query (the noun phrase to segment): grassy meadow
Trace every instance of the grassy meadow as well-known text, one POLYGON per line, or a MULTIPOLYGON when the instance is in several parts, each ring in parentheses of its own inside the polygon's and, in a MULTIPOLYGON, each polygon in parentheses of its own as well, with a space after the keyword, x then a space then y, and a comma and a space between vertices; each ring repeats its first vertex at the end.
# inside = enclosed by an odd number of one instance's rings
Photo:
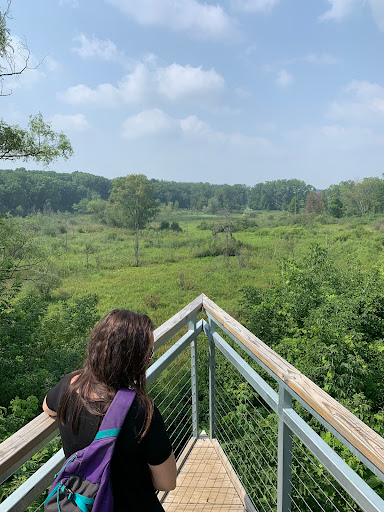
POLYGON ((97 294, 99 298, 98 308, 101 316, 114 307, 128 308, 150 315, 157 327, 202 292, 234 316, 238 316, 241 289, 247 285, 266 287, 278 279, 282 262, 290 258, 298 258, 304 255, 314 242, 326 248, 333 259, 343 265, 358 261, 366 268, 383 264, 384 222, 380 216, 338 219, 323 216, 293 215, 283 212, 259 212, 250 218, 245 215, 231 215, 230 222, 234 227, 234 233, 218 232, 217 227, 228 222, 228 217, 196 214, 183 211, 165 211, 140 234, 140 267, 134 267, 134 234, 124 229, 110 227, 97 222, 90 216, 81 216, 58 214, 33 216, 25 221, 36 233, 47 255, 46 266, 61 279, 58 287, 52 291, 53 298, 59 299, 71 295, 97 294), (182 231, 160 230, 161 220, 178 223, 182 231))

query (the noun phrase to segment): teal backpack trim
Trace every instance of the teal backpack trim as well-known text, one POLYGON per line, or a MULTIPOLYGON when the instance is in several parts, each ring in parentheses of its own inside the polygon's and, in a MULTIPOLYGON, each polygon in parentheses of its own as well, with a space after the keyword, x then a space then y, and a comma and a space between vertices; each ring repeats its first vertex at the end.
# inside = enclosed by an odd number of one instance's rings
POLYGON ((95 440, 104 438, 109 437, 117 437, 121 429, 119 428, 115 428, 117 429, 111 429, 100 431, 97 434, 95 438, 95 440))

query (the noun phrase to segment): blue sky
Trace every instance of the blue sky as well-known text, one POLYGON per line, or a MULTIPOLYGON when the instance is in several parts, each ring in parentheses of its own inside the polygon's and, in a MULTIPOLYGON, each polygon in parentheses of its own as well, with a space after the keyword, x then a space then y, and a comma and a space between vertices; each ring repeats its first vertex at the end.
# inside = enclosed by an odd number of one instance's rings
MULTIPOLYGON (((30 115, 40 111, 56 130, 63 130, 73 143, 74 155, 70 160, 53 163, 49 168, 59 172, 85 171, 111 178, 132 173, 141 173, 157 179, 252 185, 266 180, 299 178, 321 189, 344 180, 381 175, 384 171, 384 0, 228 0, 216 2, 193 0, 13 0, 10 27, 16 44, 19 39, 27 41, 33 65, 43 60, 39 67, 5 83, 13 95, 0 98, 0 115, 7 122, 24 126, 30 115)), ((37 163, 1 162, 1 168, 37 168, 37 163)))

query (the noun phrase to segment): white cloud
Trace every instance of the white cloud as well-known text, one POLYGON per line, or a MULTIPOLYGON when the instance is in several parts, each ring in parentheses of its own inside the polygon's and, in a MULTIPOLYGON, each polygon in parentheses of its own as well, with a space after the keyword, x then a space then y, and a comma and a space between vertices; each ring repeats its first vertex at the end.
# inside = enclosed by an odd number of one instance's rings
POLYGON ((337 58, 332 55, 327 53, 319 54, 314 53, 310 53, 301 59, 296 59, 298 60, 302 60, 311 64, 328 65, 336 64, 338 62, 337 58))
POLYGON ((290 86, 293 82, 293 77, 290 73, 283 69, 284 70, 280 70, 277 74, 276 80, 276 84, 284 88, 290 86))
POLYGON ((99 85, 93 89, 83 84, 71 87, 64 92, 58 94, 59 98, 71 104, 87 104, 97 106, 115 106, 122 103, 132 104, 140 102, 150 105, 161 102, 183 102, 188 101, 195 104, 206 105, 213 104, 218 96, 225 90, 225 80, 214 69, 204 70, 200 67, 184 66, 175 63, 164 67, 156 66, 154 58, 137 64, 132 72, 124 76, 117 86, 108 83, 99 85))
POLYGON ((328 10, 319 17, 320 21, 334 20, 338 21, 349 15, 355 9, 360 6, 369 5, 371 9, 374 18, 381 31, 384 31, 384 4, 383 0, 327 0, 331 5, 330 9, 328 10))
POLYGON ((160 94, 172 101, 180 100, 186 97, 202 99, 212 97, 223 90, 225 85, 224 78, 213 69, 205 71, 200 67, 182 66, 175 63, 167 67, 158 68, 155 73, 155 82, 157 82, 157 89, 160 94))
POLYGON ((384 31, 384 4, 383 0, 368 0, 372 10, 373 15, 381 31, 384 31))
POLYGON ((232 0, 231 3, 232 7, 237 10, 250 13, 261 12, 270 12, 273 8, 277 4, 279 0, 232 0))
POLYGON ((151 110, 147 110, 126 119, 123 124, 123 137, 127 139, 138 139, 144 137, 157 135, 166 133, 172 130, 175 125, 174 121, 169 117, 160 109, 153 109, 151 110))
POLYGON ((70 104, 79 105, 91 105, 101 107, 107 107, 116 106, 120 100, 120 90, 110 84, 107 83, 98 85, 95 89, 93 89, 83 84, 76 85, 69 88, 64 92, 57 94, 58 98, 70 104))
POLYGON ((56 114, 50 120, 53 128, 56 130, 67 132, 69 131, 82 132, 89 128, 88 122, 83 114, 67 115, 56 114))
POLYGON ((245 147, 256 149, 266 149, 270 147, 270 144, 268 140, 262 137, 250 136, 239 133, 228 133, 213 130, 208 124, 202 121, 197 116, 193 115, 179 121, 179 125, 182 131, 185 136, 191 136, 201 138, 204 142, 208 142, 212 144, 218 144, 223 146, 227 145, 245 147))
POLYGON ((227 38, 233 35, 235 31, 235 25, 233 20, 228 16, 220 5, 212 5, 205 3, 201 3, 196 0, 107 0, 141 25, 156 25, 166 27, 178 32, 184 32, 186 31, 196 37, 207 39, 227 38))
POLYGON ((108 61, 115 61, 119 60, 122 56, 114 43, 108 39, 105 40, 99 39, 94 36, 92 38, 88 38, 85 34, 81 34, 73 39, 80 45, 71 49, 81 57, 85 59, 95 57, 108 61))
POLYGON ((330 9, 320 16, 319 19, 320 21, 333 20, 340 20, 349 14, 357 5, 362 3, 362 0, 327 0, 331 5, 330 9))
POLYGON ((183 132, 195 135, 202 136, 206 135, 211 134, 212 131, 208 124, 202 121, 195 115, 191 115, 186 118, 179 121, 180 127, 183 132))
POLYGON ((198 144, 212 144, 222 146, 233 146, 250 149, 265 150, 270 148, 270 144, 268 140, 262 137, 249 136, 239 133, 228 133, 213 130, 209 125, 194 115, 189 116, 183 119, 176 119, 169 116, 159 109, 147 110, 126 119, 123 124, 123 137, 129 139, 137 139, 173 133, 177 133, 187 139, 198 141, 198 144))
POLYGON ((327 114, 328 118, 339 122, 341 121, 354 124, 376 125, 382 126, 384 118, 384 88, 378 84, 365 81, 360 81, 354 80, 341 90, 340 98, 332 103, 329 108, 327 114))

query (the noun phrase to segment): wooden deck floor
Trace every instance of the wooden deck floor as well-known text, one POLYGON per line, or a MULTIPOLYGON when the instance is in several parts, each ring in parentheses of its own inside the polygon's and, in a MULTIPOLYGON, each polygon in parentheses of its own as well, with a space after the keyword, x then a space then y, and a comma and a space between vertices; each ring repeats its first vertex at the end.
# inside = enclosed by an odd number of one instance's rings
POLYGON ((241 512, 245 510, 244 505, 230 479, 223 463, 214 446, 206 435, 202 434, 195 444, 185 461, 178 476, 176 489, 168 493, 162 503, 164 508, 168 512, 195 512, 208 511, 241 512))

